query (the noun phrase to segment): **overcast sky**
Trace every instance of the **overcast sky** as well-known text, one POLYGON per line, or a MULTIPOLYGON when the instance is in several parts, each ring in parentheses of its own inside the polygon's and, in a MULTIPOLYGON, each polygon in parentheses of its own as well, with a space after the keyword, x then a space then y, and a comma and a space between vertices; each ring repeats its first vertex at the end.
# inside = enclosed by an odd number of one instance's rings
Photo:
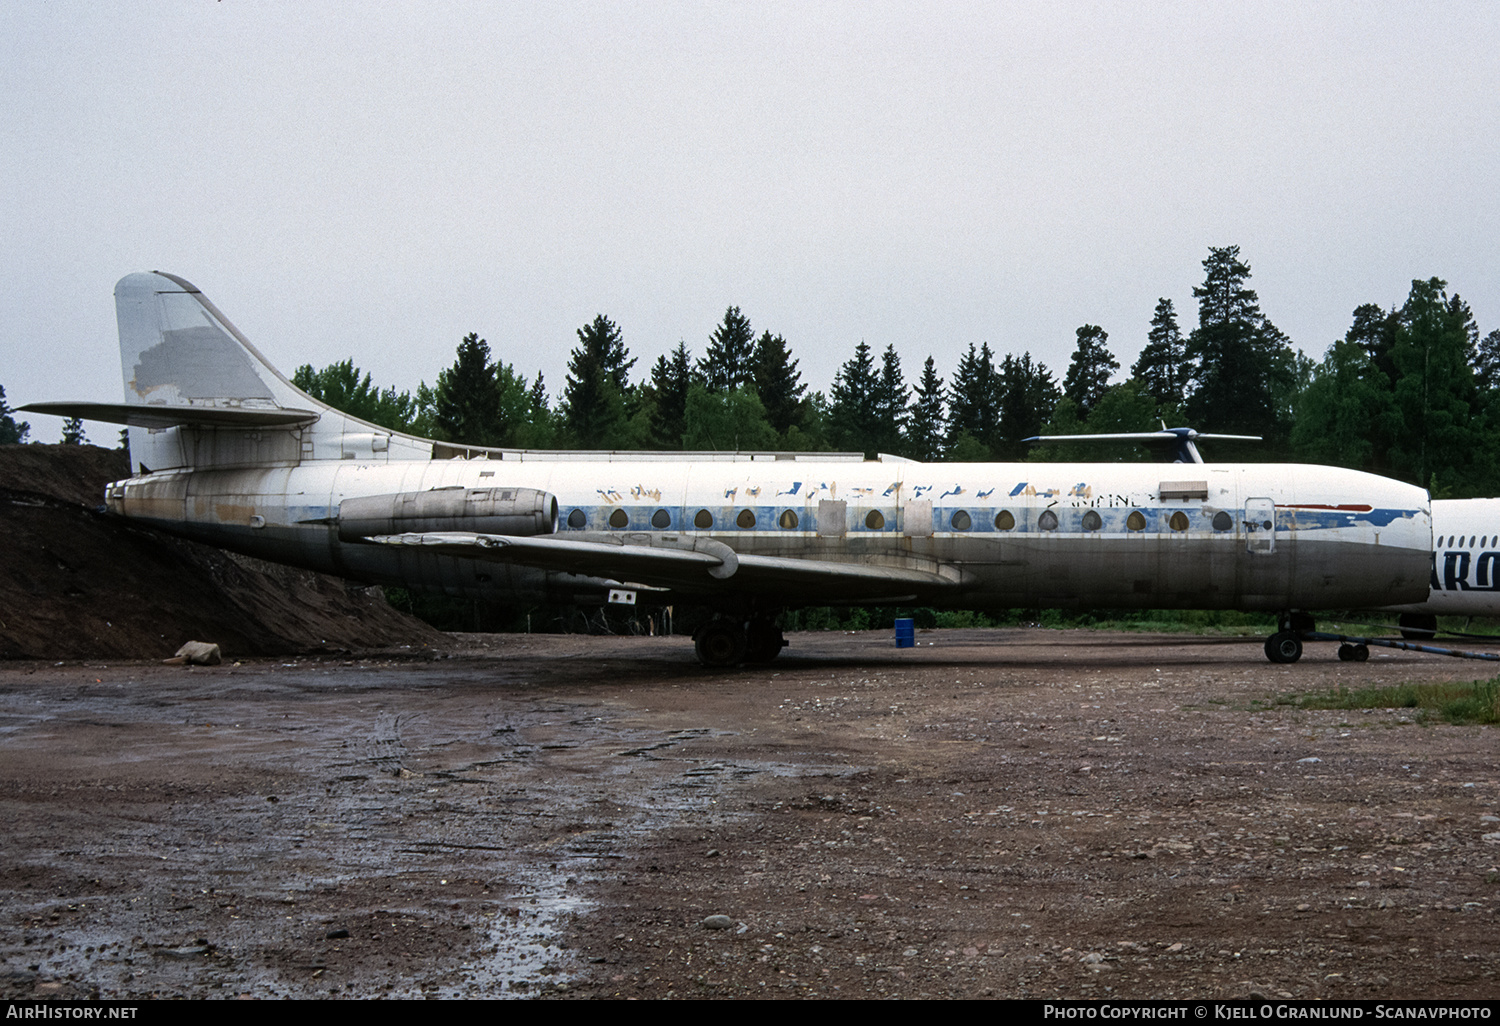
MULTIPOLYGON (((681 340, 698 356, 729 304, 788 341, 810 386, 824 391, 861 338, 878 351, 894 343, 912 381, 929 353, 946 379, 970 342, 1039 357, 1062 379, 1079 324, 1101 324, 1126 371, 1140 349, 1158 297, 1174 299, 1185 331, 1197 323, 1193 295, 1209 246, 1239 245, 1266 314, 1308 354, 1320 357, 1360 303, 1401 304, 1413 278, 1442 277, 1471 304, 1483 332, 1500 325, 1500 8, 1488 3, 581 3, 37 2, 0 4, 0 208, 5 289, 0 290, 0 380, 10 402, 122 398, 111 289, 125 273, 158 268, 191 279, 283 372, 351 357, 381 384, 432 382, 466 332, 479 331, 500 358, 559 393, 577 328, 602 312, 621 326, 640 373, 681 340)), ((56 439, 60 421, 30 415, 34 437, 56 439)), ((90 425, 93 438, 112 443, 115 429, 90 425)))

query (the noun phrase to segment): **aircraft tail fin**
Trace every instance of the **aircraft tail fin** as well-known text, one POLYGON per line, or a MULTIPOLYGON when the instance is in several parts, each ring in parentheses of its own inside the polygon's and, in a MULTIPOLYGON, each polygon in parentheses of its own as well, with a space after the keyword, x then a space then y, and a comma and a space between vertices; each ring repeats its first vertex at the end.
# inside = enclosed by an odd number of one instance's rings
POLYGON ((387 460, 393 439, 399 439, 398 448, 421 448, 422 443, 341 413, 302 392, 286 379, 193 284, 164 271, 129 274, 116 285, 115 293, 125 402, 122 407, 98 405, 95 417, 129 424, 132 462, 137 471, 158 471, 180 467, 288 465, 311 459, 387 460))

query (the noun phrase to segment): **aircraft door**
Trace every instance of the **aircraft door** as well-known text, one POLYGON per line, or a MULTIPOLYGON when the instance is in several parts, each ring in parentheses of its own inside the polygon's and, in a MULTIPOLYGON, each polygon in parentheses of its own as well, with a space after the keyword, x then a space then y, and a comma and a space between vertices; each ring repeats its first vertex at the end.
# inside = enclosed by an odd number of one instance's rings
POLYGON ((1255 555, 1265 555, 1274 553, 1276 540, 1276 515, 1274 501, 1269 498, 1250 498, 1246 500, 1244 521, 1248 552, 1255 555))

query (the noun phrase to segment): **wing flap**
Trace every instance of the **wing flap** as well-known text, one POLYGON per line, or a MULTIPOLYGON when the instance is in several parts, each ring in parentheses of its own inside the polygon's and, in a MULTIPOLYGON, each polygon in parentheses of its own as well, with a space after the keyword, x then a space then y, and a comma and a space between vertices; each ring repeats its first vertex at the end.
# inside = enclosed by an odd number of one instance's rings
POLYGON ((617 580, 628 580, 674 589, 713 593, 732 577, 736 591, 784 592, 795 587, 798 599, 859 597, 896 591, 902 593, 948 590, 963 584, 960 576, 935 564, 929 569, 899 566, 743 554, 711 539, 652 536, 647 544, 638 540, 576 540, 547 536, 518 537, 457 532, 431 532, 368 537, 370 543, 398 546, 413 546, 454 556, 513 563, 536 568, 617 580))

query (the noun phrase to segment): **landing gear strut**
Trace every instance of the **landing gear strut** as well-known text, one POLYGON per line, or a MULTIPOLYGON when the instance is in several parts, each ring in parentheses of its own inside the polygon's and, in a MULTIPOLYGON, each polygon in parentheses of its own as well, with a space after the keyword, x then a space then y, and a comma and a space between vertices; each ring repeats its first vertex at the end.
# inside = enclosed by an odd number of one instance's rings
POLYGON ((1437 628, 1436 616, 1431 614, 1402 613, 1398 621, 1402 637, 1408 640, 1421 641, 1431 640, 1435 635, 1437 628))

